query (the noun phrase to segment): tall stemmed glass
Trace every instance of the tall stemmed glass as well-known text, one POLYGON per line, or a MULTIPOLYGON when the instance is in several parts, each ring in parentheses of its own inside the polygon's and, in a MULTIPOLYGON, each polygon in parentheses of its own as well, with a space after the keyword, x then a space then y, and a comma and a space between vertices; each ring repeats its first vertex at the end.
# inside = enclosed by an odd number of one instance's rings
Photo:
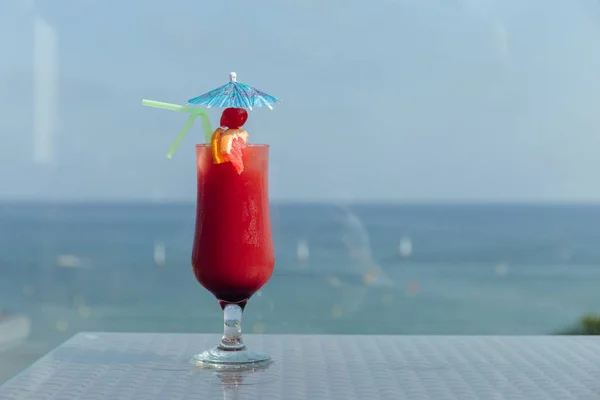
POLYGON ((193 271, 198 281, 217 298, 224 314, 224 334, 218 346, 194 356, 192 361, 200 366, 221 369, 253 367, 267 364, 271 361, 268 355, 248 349, 243 342, 241 324, 243 311, 249 298, 268 282, 274 269, 274 255, 270 222, 268 194, 268 145, 249 145, 242 150, 244 165, 243 173, 239 173, 228 163, 214 163, 211 146, 199 144, 196 148, 198 187, 195 233, 192 260, 193 271))

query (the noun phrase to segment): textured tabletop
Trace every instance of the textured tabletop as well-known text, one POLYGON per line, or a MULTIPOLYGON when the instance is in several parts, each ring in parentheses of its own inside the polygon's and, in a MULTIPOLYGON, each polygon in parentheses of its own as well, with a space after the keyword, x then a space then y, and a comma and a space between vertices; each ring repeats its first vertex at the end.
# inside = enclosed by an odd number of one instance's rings
POLYGON ((600 337, 526 337, 356 336, 247 335, 246 342, 253 347, 267 351, 276 361, 267 370, 244 373, 217 373, 198 369, 188 363, 191 355, 217 344, 219 335, 88 333, 77 335, 45 356, 31 367, 0 387, 0 400, 94 400, 265 399, 412 399, 485 399, 535 400, 600 399, 600 337))

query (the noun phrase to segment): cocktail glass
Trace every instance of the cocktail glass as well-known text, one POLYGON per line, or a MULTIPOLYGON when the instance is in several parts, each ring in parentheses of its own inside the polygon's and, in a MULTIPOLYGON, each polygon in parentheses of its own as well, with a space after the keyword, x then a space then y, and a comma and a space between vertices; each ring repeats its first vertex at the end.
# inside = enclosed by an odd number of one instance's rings
POLYGON ((208 145, 197 145, 197 158, 198 188, 195 233, 192 260, 193 271, 199 283, 216 297, 224 313, 224 333, 219 345, 192 357, 192 362, 201 367, 219 369, 252 368, 268 364, 271 360, 268 355, 248 349, 243 341, 241 325, 243 311, 249 298, 267 283, 274 269, 274 258, 268 196, 268 145, 250 145, 242 150, 244 170, 239 174, 229 162, 218 164, 213 161, 212 148, 208 145))

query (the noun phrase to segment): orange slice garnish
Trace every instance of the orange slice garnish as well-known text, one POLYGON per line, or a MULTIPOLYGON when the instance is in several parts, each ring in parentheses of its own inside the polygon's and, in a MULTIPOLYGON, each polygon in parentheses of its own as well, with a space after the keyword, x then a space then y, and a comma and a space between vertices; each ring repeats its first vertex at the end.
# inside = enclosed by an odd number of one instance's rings
POLYGON ((217 165, 226 161, 221 155, 220 148, 220 143, 221 137, 224 132, 223 128, 218 127, 214 132, 211 138, 211 149, 214 161, 217 165))
POLYGON ((221 134, 219 149, 221 154, 231 154, 232 144, 235 139, 240 139, 247 144, 248 136, 247 132, 241 129, 229 129, 221 134))
POLYGON ((232 129, 224 130, 220 127, 216 129, 211 138, 211 148, 214 161, 217 165, 218 164, 230 161, 234 166, 238 173, 242 173, 244 169, 241 150, 247 145, 248 137, 248 133, 241 129, 232 129))

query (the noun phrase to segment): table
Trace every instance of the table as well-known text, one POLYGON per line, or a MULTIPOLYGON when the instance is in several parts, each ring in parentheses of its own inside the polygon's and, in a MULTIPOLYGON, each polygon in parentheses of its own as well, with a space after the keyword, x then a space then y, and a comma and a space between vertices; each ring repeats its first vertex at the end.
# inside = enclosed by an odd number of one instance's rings
POLYGON ((188 363, 190 356, 217 343, 219 335, 188 334, 85 333, 80 333, 49 353, 26 370, 0 387, 0 400, 96 400, 271 399, 370 399, 431 399, 536 400, 600 399, 600 337, 532 336, 378 336, 343 335, 246 335, 245 340, 250 346, 267 351, 276 360, 268 369, 241 373, 204 371, 188 363))

